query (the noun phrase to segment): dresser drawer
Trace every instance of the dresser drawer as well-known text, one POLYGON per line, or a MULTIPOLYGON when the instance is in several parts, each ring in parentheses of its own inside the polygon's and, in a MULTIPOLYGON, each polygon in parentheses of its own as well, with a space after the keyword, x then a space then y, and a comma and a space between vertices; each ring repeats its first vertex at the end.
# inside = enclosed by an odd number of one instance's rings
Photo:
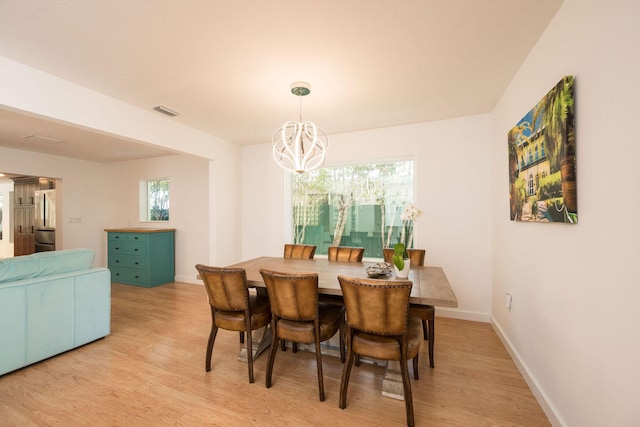
POLYGON ((130 233, 108 233, 108 240, 109 242, 114 241, 125 241, 129 239, 130 233))
POLYGON ((129 269, 117 267, 110 268, 112 277, 112 281, 119 283, 131 284, 135 285, 144 286, 148 286, 148 282, 149 280, 147 271, 139 270, 129 269))
POLYGON ((139 256, 128 255, 119 253, 109 255, 109 267, 118 267, 136 269, 141 269, 146 270, 149 265, 149 261, 147 257, 139 256))
POLYGON ((108 238, 109 241, 131 241, 148 242, 149 238, 148 234, 140 233, 132 233, 117 232, 113 233, 109 233, 108 238))
POLYGON ((121 241, 110 240, 108 243, 109 254, 114 254, 139 255, 143 256, 147 254, 147 242, 121 241))
POLYGON ((149 235, 147 234, 142 233, 138 234, 134 233, 128 233, 127 240, 133 242, 148 242, 149 240, 149 235))

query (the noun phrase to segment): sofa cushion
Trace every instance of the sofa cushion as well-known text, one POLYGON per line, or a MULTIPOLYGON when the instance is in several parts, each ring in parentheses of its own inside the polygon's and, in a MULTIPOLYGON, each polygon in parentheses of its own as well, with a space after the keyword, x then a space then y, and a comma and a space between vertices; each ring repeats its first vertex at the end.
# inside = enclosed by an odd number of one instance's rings
POLYGON ((35 277, 37 270, 34 266, 33 255, 27 255, 25 256, 21 256, 10 258, 0 260, 0 282, 7 282, 20 280, 35 277))
POLYGON ((70 272, 89 269, 91 268, 94 260, 95 254, 92 249, 74 249, 44 252, 0 260, 0 283, 70 272))
POLYGON ((92 249, 82 249, 73 249, 57 251, 40 252, 32 255, 38 262, 38 273, 36 277, 77 271, 91 269, 95 255, 92 249))

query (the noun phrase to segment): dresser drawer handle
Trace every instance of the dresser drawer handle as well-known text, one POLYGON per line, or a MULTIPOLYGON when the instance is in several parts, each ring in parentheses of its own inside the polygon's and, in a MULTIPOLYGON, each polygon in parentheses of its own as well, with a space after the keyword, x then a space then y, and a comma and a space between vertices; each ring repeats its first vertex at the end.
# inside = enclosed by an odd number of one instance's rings
POLYGON ((115 262, 116 264, 120 262, 120 260, 115 260, 115 262))
POLYGON ((115 250, 120 250, 120 248, 119 247, 115 247, 115 250))
POLYGON ((138 248, 136 248, 133 250, 137 252, 138 250, 138 248))
POLYGON ((135 262, 135 265, 139 265, 139 262, 135 262))

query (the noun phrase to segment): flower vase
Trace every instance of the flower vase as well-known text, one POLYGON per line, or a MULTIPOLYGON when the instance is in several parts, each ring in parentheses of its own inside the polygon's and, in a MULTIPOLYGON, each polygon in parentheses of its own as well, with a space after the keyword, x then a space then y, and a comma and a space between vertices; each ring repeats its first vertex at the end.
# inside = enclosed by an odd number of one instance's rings
POLYGON ((408 259, 404 260, 404 267, 401 271, 398 267, 394 265, 395 274, 397 279, 407 279, 409 274, 410 268, 410 261, 411 260, 408 259))

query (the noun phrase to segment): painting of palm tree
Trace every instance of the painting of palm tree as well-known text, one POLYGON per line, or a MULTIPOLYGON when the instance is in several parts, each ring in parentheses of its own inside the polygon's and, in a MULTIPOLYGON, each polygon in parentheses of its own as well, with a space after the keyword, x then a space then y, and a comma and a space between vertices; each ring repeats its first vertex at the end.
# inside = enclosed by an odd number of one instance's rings
POLYGON ((510 190, 510 219, 517 221, 578 223, 575 162, 576 158, 574 111, 574 76, 566 76, 541 99, 508 133, 509 182, 510 190))

